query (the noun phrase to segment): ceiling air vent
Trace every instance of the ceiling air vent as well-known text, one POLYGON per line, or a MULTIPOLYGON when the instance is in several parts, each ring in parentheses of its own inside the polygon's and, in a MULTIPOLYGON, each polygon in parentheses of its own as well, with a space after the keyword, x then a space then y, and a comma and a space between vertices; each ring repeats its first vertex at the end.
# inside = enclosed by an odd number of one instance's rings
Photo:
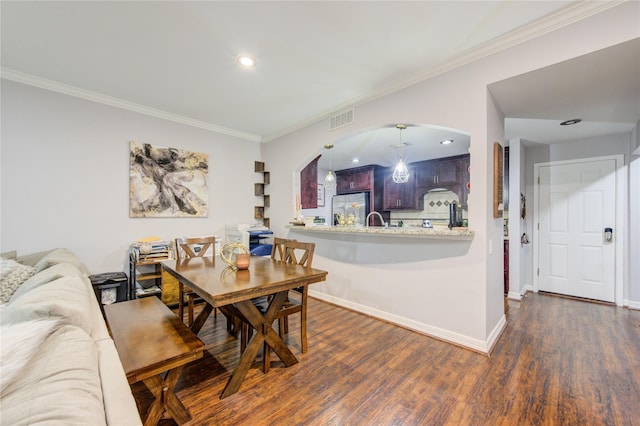
POLYGON ((330 131, 350 124, 354 122, 354 110, 352 109, 347 111, 346 111, 336 115, 330 118, 330 131))

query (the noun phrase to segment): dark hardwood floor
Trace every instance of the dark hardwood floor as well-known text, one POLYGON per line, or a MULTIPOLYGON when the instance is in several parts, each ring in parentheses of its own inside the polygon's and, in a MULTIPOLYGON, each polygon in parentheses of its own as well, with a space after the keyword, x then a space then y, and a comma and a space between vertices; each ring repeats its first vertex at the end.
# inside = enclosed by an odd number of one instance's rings
MULTIPOLYGON (((271 371, 264 376, 257 360, 237 393, 223 400, 219 396, 239 356, 239 341, 227 333, 224 316, 210 317, 199 336, 208 347, 204 357, 186 367, 176 388, 178 395, 193 417, 193 425, 640 425, 640 311, 631 310, 529 292, 522 303, 507 301, 507 327, 490 357, 310 298, 308 326, 309 351, 301 355, 297 319, 292 320, 287 341, 300 363, 285 369, 273 355, 271 371)), ((141 383, 132 387, 139 406, 144 412, 152 397, 141 383)), ((161 425, 174 425, 173 420, 161 420, 161 425)))

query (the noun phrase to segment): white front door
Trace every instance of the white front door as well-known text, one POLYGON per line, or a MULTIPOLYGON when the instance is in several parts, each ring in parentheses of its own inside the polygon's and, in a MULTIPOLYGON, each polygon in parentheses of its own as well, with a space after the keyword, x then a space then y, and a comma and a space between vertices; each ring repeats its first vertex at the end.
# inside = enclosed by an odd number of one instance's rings
POLYGON ((538 290, 611 302, 615 301, 615 270, 616 164, 616 159, 589 159, 572 162, 539 166, 537 215, 538 221, 538 290), (604 228, 612 228, 613 238, 608 240, 604 228))

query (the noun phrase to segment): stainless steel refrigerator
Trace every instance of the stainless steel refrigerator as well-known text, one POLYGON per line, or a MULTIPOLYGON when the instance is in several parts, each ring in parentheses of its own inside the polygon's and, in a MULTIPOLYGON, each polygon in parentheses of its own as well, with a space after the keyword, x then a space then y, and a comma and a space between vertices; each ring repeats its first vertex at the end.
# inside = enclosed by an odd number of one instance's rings
POLYGON ((365 218, 370 211, 369 200, 369 192, 363 192, 359 193, 355 193, 342 195, 336 195, 332 197, 332 225, 338 225, 337 218, 340 213, 344 213, 345 217, 348 217, 352 213, 356 218, 356 224, 363 225, 365 224, 365 218))

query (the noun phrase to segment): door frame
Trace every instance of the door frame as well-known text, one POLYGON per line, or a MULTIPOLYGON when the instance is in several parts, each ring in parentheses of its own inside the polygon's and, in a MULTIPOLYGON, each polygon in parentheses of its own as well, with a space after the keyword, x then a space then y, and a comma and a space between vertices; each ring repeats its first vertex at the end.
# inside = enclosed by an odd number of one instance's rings
POLYGON ((555 161, 534 164, 534 176, 533 233, 533 266, 532 270, 533 278, 533 291, 537 293, 539 289, 539 256, 538 252, 539 248, 539 194, 540 188, 539 179, 541 167, 581 163, 605 160, 615 160, 615 177, 616 185, 615 192, 616 208, 614 228, 615 252, 614 284, 615 304, 623 307, 624 294, 623 290, 624 276, 624 268, 626 256, 624 249, 627 245, 627 228, 625 220, 627 201, 624 195, 627 194, 627 180, 625 176, 626 167, 623 154, 606 156, 582 158, 569 160, 555 161))

